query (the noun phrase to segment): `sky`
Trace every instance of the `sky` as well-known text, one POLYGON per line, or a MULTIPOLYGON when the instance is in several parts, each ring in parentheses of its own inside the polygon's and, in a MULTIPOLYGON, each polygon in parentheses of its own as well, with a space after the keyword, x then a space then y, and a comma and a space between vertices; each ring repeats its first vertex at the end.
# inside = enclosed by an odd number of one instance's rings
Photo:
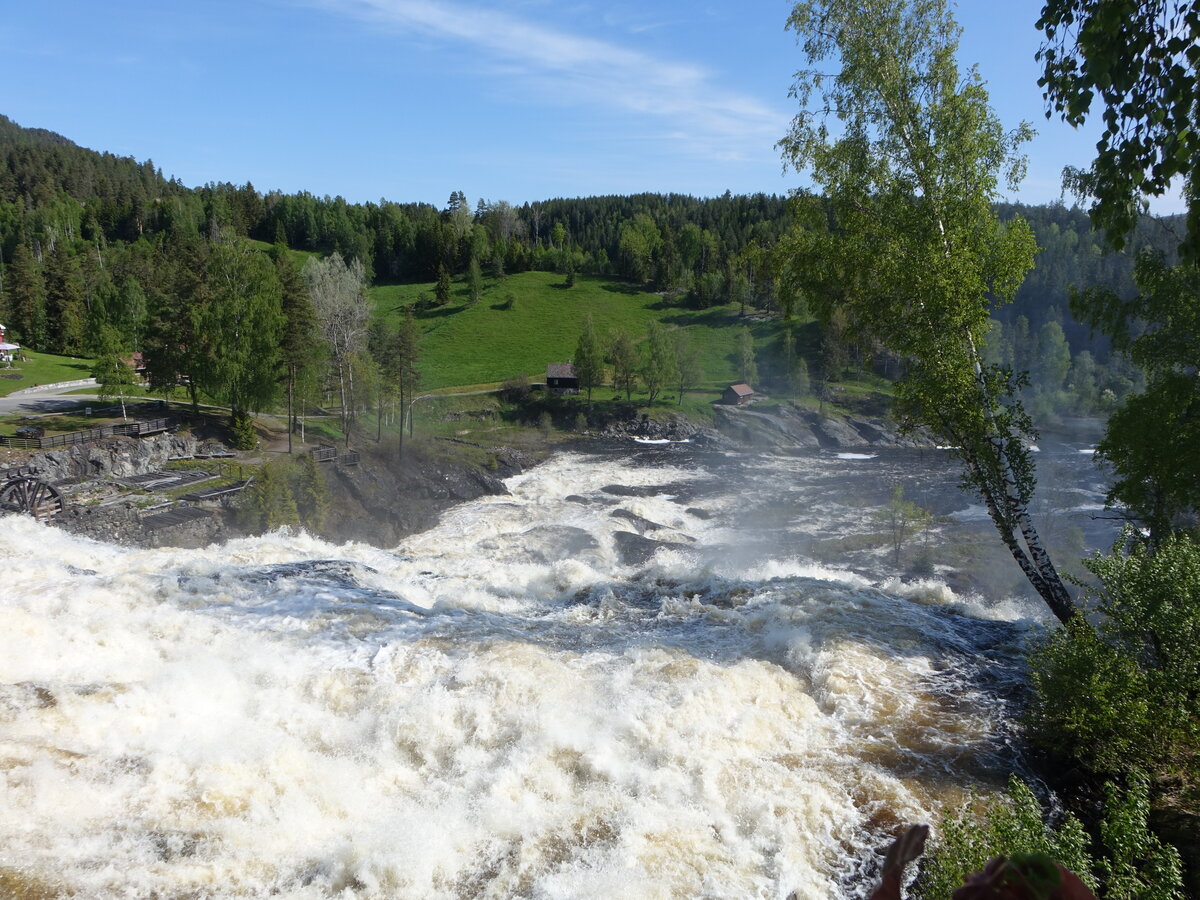
MULTIPOLYGON (((152 162, 190 188, 215 181, 365 201, 427 202, 443 208, 453 190, 476 200, 523 202, 552 198, 659 191, 708 196, 760 192, 780 194, 808 184, 799 172, 784 169, 776 146, 798 108, 787 92, 803 59, 794 34, 784 29, 791 4, 772 0, 606 0, 189 0, 44 0, 9 4, 0 22, 0 112, 21 125, 52 130, 85 147, 152 162)), ((954 11, 963 29, 959 62, 978 65, 1000 118, 1009 128, 1026 119, 1039 133, 1030 145, 1028 177, 1012 199, 1034 204, 1059 201, 1062 167, 1089 163, 1097 135, 1045 119, 1036 61, 1040 0, 960 0, 954 11)), ((1176 212, 1177 198, 1156 205, 1157 212, 1176 212)))

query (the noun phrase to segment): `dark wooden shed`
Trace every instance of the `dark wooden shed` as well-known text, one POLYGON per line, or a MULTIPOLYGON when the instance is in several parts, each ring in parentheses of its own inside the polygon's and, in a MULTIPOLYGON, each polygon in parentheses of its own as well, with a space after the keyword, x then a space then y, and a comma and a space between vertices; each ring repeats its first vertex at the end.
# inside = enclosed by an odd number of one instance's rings
POLYGON ((558 393, 577 393, 579 389, 579 384, 575 366, 570 362, 559 364, 548 364, 546 378, 547 390, 558 393))

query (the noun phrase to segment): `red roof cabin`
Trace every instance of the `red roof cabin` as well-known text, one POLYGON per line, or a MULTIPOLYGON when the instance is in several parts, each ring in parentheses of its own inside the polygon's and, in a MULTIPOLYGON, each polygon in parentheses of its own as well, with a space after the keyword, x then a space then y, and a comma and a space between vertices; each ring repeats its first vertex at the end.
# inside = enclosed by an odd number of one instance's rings
POLYGON ((751 401, 756 395, 752 388, 746 384, 742 383, 728 386, 724 390, 722 394, 722 403, 728 405, 742 405, 751 401))

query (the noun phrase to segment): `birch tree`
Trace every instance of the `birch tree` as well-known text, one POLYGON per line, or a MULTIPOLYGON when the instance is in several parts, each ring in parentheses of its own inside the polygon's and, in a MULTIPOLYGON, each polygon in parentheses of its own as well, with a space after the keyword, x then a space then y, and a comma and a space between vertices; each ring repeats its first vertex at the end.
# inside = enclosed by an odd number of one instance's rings
POLYGON ((604 356, 592 317, 589 313, 585 319, 583 330, 577 343, 574 360, 575 369, 579 387, 586 392, 589 405, 591 403, 593 389, 604 381, 604 356))
POLYGON ((310 258, 302 271, 308 284, 321 335, 326 345, 332 374, 338 386, 342 430, 348 445, 355 408, 353 360, 364 348, 368 331, 370 307, 365 292, 365 275, 362 263, 356 259, 347 265, 337 252, 324 259, 310 258))
POLYGON ((273 265, 265 256, 237 240, 223 240, 211 247, 206 266, 206 301, 191 310, 194 331, 205 336, 196 375, 200 388, 218 400, 229 404, 235 447, 248 450, 255 442, 251 413, 264 409, 274 401, 278 391, 277 377, 283 321, 281 306, 281 287, 273 265))
POLYGON ((296 402, 297 385, 302 379, 306 369, 315 366, 318 356, 317 321, 308 286, 291 260, 284 244, 276 244, 271 251, 282 292, 281 299, 284 324, 280 347, 286 389, 288 412, 288 454, 293 453, 293 435, 299 429, 296 402))
POLYGON ((912 423, 925 425, 954 450, 963 465, 964 483, 980 495, 998 532, 1025 575, 1056 617, 1065 622, 1076 615, 1076 606, 1043 545, 1029 513, 1035 472, 1026 444, 1032 430, 1008 372, 986 365, 980 353, 992 302, 1010 300, 1032 264, 1036 247, 1028 225, 1019 219, 1002 226, 992 209, 1002 179, 1015 188, 1025 169, 1018 147, 1032 135, 1026 123, 1007 132, 993 112, 977 70, 960 71, 956 61, 959 30, 943 0, 808 0, 795 5, 788 24, 797 34, 810 67, 798 72, 792 91, 802 108, 780 146, 788 163, 808 174, 825 195, 820 217, 792 238, 804 270, 797 273, 823 318, 842 308, 857 335, 888 347, 904 360, 905 376, 897 391, 898 410, 912 423), (826 74, 819 67, 831 59, 841 65, 836 75, 826 74))

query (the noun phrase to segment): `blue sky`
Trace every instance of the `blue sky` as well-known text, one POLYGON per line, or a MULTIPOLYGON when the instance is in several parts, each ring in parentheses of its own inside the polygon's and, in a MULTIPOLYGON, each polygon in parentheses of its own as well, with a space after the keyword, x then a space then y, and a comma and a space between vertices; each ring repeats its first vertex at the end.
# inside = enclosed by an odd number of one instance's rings
MULTIPOLYGON (((6 86, 0 112, 24 126, 49 128, 86 147, 152 161, 190 187, 210 181, 252 182, 257 188, 344 196, 349 200, 427 201, 443 207, 451 191, 515 203, 546 198, 649 191, 711 196, 730 191, 783 193, 804 183, 795 171, 783 172, 776 146, 796 109, 786 92, 802 58, 793 34, 783 29, 791 4, 766 0, 732 2, 487 0, 121 0, 45 0, 10 4, 0 24, 0 82, 6 86)), ((1040 133, 1029 149, 1029 173, 1017 199, 1033 203, 1058 200, 1061 167, 1087 164, 1096 137, 1044 119, 1036 66, 1038 0, 963 0, 955 10, 964 30, 960 60, 978 64, 1005 125, 1028 119, 1040 133)))

